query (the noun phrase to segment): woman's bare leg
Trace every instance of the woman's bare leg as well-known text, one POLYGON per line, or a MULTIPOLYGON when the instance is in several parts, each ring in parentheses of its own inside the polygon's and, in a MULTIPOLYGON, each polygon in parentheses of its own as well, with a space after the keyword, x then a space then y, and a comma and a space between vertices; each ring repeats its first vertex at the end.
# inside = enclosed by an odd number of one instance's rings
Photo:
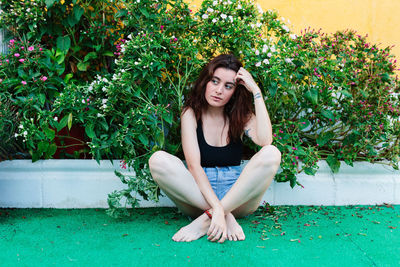
MULTIPOLYGON (((264 194, 271 182, 280 164, 280 152, 275 146, 266 146, 253 156, 244 169, 237 181, 221 201, 227 215, 228 240, 244 240, 244 234, 242 229, 235 219, 231 212, 236 216, 244 216, 256 210, 258 207, 264 194)), ((181 160, 174 156, 162 151, 158 151, 152 155, 149 161, 150 170, 154 179, 160 187, 175 203, 180 210, 191 216, 197 216, 210 207, 201 193, 193 177, 183 164, 181 160)), ((202 214, 188 226, 184 227, 175 234, 173 238, 176 241, 192 241, 204 235, 210 225, 210 221, 206 214, 202 214)))

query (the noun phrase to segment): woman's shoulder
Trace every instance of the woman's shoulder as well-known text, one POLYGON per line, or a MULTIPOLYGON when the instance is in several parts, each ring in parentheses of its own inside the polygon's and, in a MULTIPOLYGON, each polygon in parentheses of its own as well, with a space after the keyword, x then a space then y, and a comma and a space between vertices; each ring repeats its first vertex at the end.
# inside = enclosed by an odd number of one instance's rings
POLYGON ((182 123, 194 123, 197 127, 197 123, 196 116, 194 110, 190 107, 186 107, 188 108, 184 108, 181 114, 181 119, 182 123))

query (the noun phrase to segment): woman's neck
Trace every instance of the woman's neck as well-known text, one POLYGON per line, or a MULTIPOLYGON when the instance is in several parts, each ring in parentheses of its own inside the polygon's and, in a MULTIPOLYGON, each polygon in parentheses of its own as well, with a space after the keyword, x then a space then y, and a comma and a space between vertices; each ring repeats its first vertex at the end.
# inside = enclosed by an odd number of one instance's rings
POLYGON ((203 114, 207 116, 208 117, 216 119, 219 118, 224 118, 225 116, 224 111, 224 107, 213 107, 209 106, 204 112, 203 114))

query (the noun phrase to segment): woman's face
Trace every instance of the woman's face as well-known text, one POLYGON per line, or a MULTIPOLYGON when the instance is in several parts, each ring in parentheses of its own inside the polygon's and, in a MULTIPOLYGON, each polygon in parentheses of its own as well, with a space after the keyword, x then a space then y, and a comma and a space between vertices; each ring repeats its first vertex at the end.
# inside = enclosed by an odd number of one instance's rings
POLYGON ((235 79, 236 75, 236 72, 230 69, 223 68, 219 68, 215 70, 215 71, 211 80, 206 85, 205 97, 209 105, 213 107, 222 107, 227 104, 235 91, 236 87, 236 83, 235 79))

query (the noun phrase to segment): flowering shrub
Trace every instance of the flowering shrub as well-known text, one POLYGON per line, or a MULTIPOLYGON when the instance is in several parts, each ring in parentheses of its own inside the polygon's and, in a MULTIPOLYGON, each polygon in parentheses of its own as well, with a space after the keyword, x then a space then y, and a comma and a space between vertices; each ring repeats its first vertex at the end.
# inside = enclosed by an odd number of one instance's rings
MULTIPOLYGON (((91 156, 97 160, 121 158, 121 167, 133 169, 137 175, 131 176, 115 173, 128 188, 109 195, 110 214, 114 216, 128 212, 117 208, 126 205, 137 205, 136 192, 146 199, 157 200, 160 192, 150 176, 147 164, 148 159, 153 152, 162 149, 181 157, 179 121, 184 98, 203 65, 218 54, 231 52, 238 56, 258 83, 263 93, 273 126, 274 143, 282 153, 281 168, 275 179, 280 182, 288 181, 292 187, 297 184, 296 175, 301 171, 314 176, 318 168, 317 161, 325 158, 333 172, 337 172, 342 161, 349 165, 358 160, 385 163, 398 168, 400 149, 400 92, 398 79, 395 75, 396 62, 390 54, 390 48, 380 49, 351 30, 328 35, 308 28, 298 36, 290 32, 289 22, 273 11, 266 12, 249 0, 228 1, 205 0, 194 15, 183 0, 165 1, 136 0, 123 2, 105 12, 93 11, 94 20, 89 20, 86 11, 91 9, 81 2, 46 1, 47 15, 60 30, 67 29, 66 33, 47 32, 41 39, 48 41, 53 49, 45 51, 29 51, 31 44, 26 41, 12 48, 10 54, 2 58, 0 69, 0 89, 12 95, 16 104, 24 110, 17 136, 24 140, 34 159, 52 157, 60 130, 78 125, 84 127, 85 136, 79 144, 89 146, 91 156), (109 52, 103 52, 103 40, 97 35, 108 36, 115 46, 112 55, 117 58, 111 62, 109 52), (82 71, 94 70, 84 76, 91 82, 85 85, 71 78, 75 68, 82 71), (111 22, 110 27, 96 24, 100 13, 111 22), (82 29, 81 21, 97 26, 82 29), (107 56, 108 60, 102 62, 100 55, 107 56), (59 24, 55 22, 57 17, 63 18, 59 24), (50 36, 58 36, 55 41, 50 36)), ((246 143, 254 153, 258 148, 246 138, 246 143)))

